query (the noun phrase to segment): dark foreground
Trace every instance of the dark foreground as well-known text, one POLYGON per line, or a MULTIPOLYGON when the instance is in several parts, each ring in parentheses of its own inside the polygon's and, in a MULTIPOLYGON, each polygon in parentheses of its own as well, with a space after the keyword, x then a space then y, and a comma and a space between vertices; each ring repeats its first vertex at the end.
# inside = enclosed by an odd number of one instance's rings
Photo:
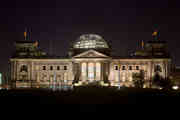
POLYGON ((127 104, 139 104, 144 105, 155 104, 159 105, 159 104, 163 105, 172 104, 179 104, 180 98, 180 91, 176 91, 149 89, 126 88, 122 88, 118 90, 114 88, 100 87, 78 87, 73 90, 65 91, 55 91, 44 89, 18 89, 4 90, 0 90, 0 99, 1 103, 9 105, 22 104, 75 104, 127 104))

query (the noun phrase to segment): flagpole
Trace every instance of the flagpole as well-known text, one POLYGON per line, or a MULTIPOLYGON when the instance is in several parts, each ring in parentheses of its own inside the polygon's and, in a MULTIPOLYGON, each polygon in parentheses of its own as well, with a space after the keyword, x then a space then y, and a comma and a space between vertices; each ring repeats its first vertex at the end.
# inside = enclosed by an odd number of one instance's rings
POLYGON ((24 35, 24 39, 27 40, 27 28, 25 28, 24 35))

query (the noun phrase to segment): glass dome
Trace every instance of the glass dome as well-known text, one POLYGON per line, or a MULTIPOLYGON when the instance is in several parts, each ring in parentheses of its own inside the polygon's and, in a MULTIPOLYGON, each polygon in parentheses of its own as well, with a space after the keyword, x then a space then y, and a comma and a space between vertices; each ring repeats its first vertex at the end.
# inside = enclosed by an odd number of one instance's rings
POLYGON ((74 48, 88 48, 86 49, 91 48, 109 48, 108 44, 107 43, 101 36, 94 34, 84 34, 86 35, 82 35, 74 42, 73 47, 74 48))

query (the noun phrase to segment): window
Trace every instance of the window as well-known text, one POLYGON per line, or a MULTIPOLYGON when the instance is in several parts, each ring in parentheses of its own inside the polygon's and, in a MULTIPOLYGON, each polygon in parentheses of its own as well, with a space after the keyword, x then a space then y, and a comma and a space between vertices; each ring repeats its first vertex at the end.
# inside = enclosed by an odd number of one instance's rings
POLYGON ((64 66, 64 70, 67 70, 67 66, 64 66))
POLYGON ((57 70, 60 70, 60 66, 57 66, 57 70))
POLYGON ((122 70, 126 70, 126 66, 122 66, 122 70))
POLYGON ((22 65, 20 71, 20 72, 24 71, 27 72, 28 70, 28 69, 26 65, 22 65))
POLYGON ((43 66, 43 70, 46 70, 46 66, 43 66))
POLYGON ((42 78, 44 81, 47 77, 47 75, 45 74, 43 74, 42 78))
POLYGON ((50 66, 50 70, 53 70, 53 66, 50 66))
POLYGON ((139 66, 136 66, 136 70, 139 70, 139 66))
POLYGON ((132 70, 132 66, 129 66, 129 70, 132 70))
POLYGON ((22 80, 27 80, 27 75, 22 75, 22 80))
POLYGON ((155 72, 162 72, 162 70, 160 65, 156 65, 154 71, 155 72))
POLYGON ((114 67, 114 70, 118 70, 118 66, 116 64, 114 67))

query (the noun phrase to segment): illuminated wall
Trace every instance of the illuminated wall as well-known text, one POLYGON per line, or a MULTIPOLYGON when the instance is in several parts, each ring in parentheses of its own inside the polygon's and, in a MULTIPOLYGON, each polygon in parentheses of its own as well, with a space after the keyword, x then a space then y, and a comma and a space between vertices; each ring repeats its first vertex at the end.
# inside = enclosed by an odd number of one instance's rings
POLYGON ((101 64, 100 63, 96 63, 96 80, 100 80, 101 78, 101 64))
POLYGON ((82 70, 81 68, 82 79, 83 81, 87 80, 87 64, 86 63, 82 63, 82 70))
POLYGON ((89 63, 88 66, 88 80, 93 81, 94 79, 94 64, 93 63, 89 63))
MULTIPOLYGON (((87 57, 91 57, 90 59, 81 57, 83 58, 63 59, 13 59, 12 62, 12 73, 11 75, 13 80, 16 80, 17 82, 21 82, 21 80, 27 80, 26 82, 33 80, 37 82, 39 84, 48 84, 49 82, 53 82, 54 77, 58 83, 62 83, 66 82, 71 85, 75 77, 73 76, 77 75, 77 79, 82 83, 88 80, 94 82, 92 81, 104 80, 106 75, 107 75, 109 81, 112 86, 117 86, 120 81, 120 85, 131 86, 133 82, 132 75, 132 74, 141 71, 139 70, 144 70, 145 74, 145 80, 149 80, 153 78, 153 77, 156 71, 157 72, 163 77, 167 77, 170 72, 169 73, 170 64, 170 60, 168 59, 117 59, 113 59, 108 57, 100 58, 97 59, 98 55, 100 55, 95 52, 91 56, 83 55, 87 57), (54 76, 54 71, 56 74, 55 78, 54 76), (94 54, 94 58, 92 58, 93 56, 94 54)), ((85 54, 89 54, 88 52, 85 54)))
POLYGON ((0 73, 0 85, 2 85, 2 73, 0 73))

